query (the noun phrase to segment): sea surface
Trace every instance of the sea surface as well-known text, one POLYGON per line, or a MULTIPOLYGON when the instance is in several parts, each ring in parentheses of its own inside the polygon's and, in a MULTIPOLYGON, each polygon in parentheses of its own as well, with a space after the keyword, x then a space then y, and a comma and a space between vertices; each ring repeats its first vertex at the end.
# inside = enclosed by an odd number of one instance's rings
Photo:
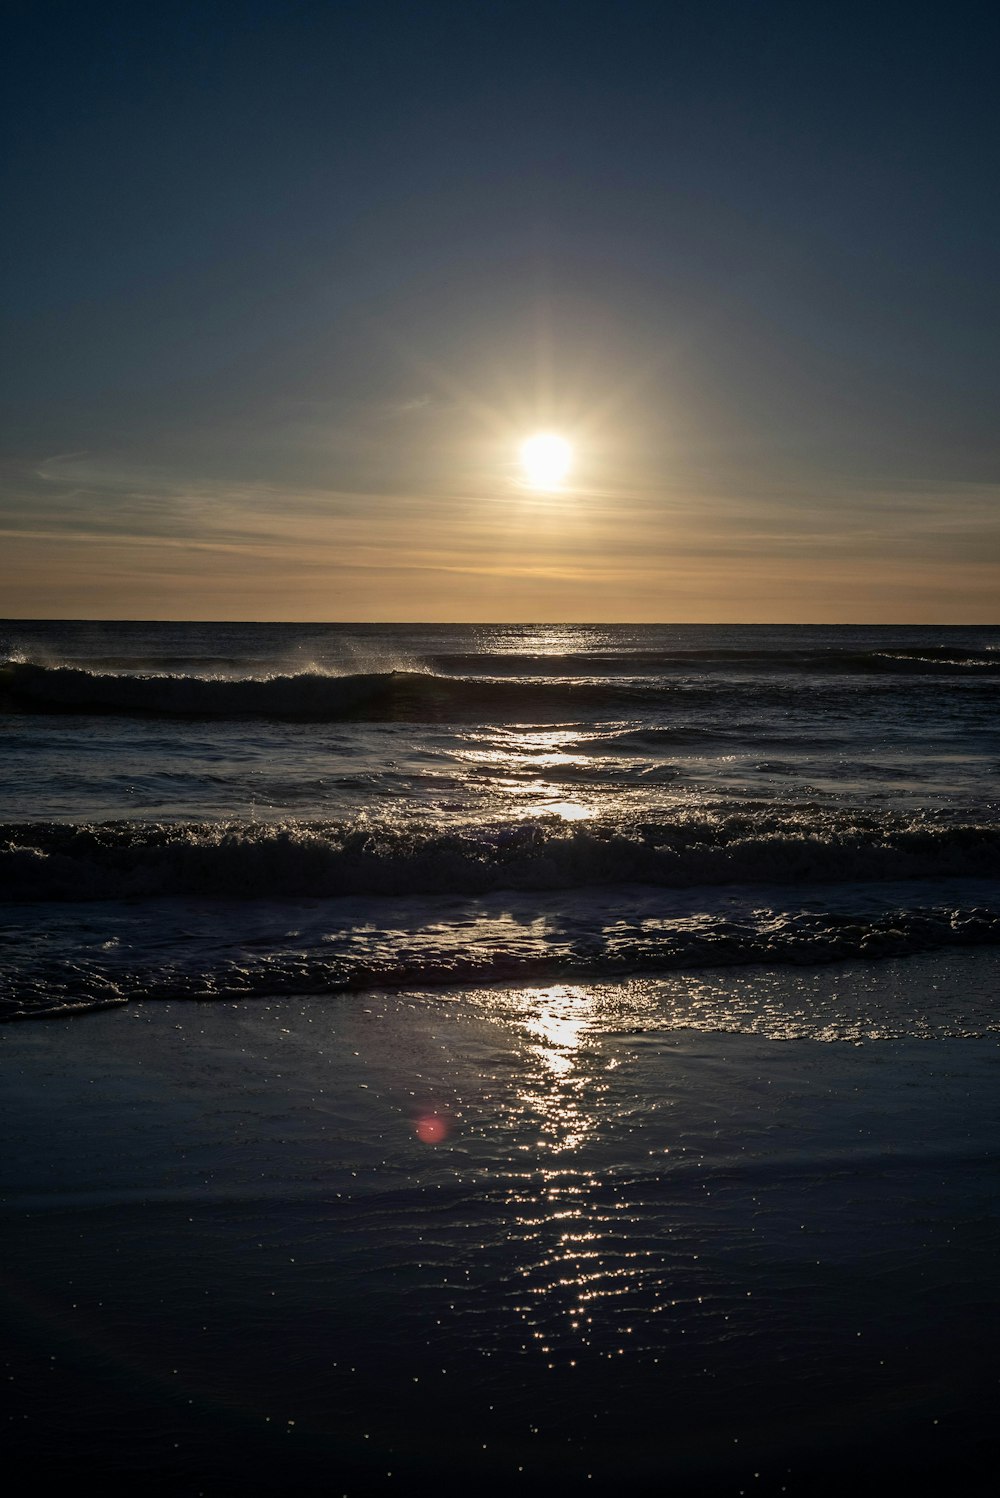
MULTIPOLYGON (((0 623, 0 1010, 5 1018, 50 1016, 149 999, 204 999, 640 979, 648 986, 679 972, 810 969, 1000 944, 1000 627, 423 626, 23 622, 0 623)), ((746 981, 706 984, 689 1003, 664 1002, 657 1023, 787 1038, 974 1036, 999 1027, 992 995, 960 985, 855 983, 843 998, 808 1001, 809 986, 746 981)))
POLYGON ((48 1022, 0 1026, 3 1452, 15 1488, 64 1491, 96 1471, 106 1497, 401 1493, 811 1498, 911 1490, 984 1496, 996 1487, 1000 922, 1000 629, 422 627, 15 623, 0 628, 0 982, 5 1016, 48 1022))

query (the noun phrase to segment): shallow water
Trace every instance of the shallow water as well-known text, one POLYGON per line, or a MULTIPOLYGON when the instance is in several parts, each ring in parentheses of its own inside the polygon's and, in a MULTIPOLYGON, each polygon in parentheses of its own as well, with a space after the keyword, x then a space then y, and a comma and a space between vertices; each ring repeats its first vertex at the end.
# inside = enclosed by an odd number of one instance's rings
MULTIPOLYGON (((0 1045, 7 1077, 2 1212, 7 1230, 8 1454, 52 1481, 98 1466, 106 1490, 306 1492, 560 1490, 812 1493, 930 1481, 942 1491, 988 1491, 996 1366, 995 1039, 830 1043, 680 1029, 714 987, 682 974, 654 992, 638 983, 403 992, 233 1004, 138 1003, 128 1011, 5 1029, 0 1045)), ((803 973, 759 970, 763 1007, 828 1013, 887 988, 947 982, 986 994, 997 977, 989 953, 975 952, 949 980, 949 959, 915 958, 803 973)), ((716 1007, 732 980, 714 982, 716 1007)))

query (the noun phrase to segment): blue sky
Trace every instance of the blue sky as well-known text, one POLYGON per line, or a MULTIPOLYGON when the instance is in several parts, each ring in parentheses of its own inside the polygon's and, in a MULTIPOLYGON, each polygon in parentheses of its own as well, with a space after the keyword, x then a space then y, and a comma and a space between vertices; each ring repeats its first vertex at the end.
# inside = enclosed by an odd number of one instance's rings
POLYGON ((1000 593, 998 231, 997 21, 988 5, 471 3, 49 5, 8 6, 4 425, 0 469, 0 613, 23 616, 381 619, 995 620, 1000 593), (571 481, 555 495, 526 492, 516 463, 520 440, 540 427, 566 433, 577 449, 571 481))

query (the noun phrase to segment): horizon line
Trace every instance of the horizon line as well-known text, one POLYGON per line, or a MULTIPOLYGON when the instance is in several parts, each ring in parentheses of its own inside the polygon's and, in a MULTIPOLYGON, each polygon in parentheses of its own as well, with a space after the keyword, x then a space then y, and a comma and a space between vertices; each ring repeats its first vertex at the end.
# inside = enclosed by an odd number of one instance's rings
POLYGON ((271 619, 176 617, 147 618, 136 616, 99 617, 14 615, 0 617, 0 624, 125 624, 184 624, 313 627, 490 628, 514 627, 655 628, 672 627, 695 628, 778 628, 883 629, 906 628, 959 629, 1000 628, 1000 621, 946 621, 940 622, 913 620, 888 621, 866 620, 851 621, 797 620, 645 620, 637 621, 605 619, 496 619, 492 620, 428 619, 397 620, 393 619, 271 619))

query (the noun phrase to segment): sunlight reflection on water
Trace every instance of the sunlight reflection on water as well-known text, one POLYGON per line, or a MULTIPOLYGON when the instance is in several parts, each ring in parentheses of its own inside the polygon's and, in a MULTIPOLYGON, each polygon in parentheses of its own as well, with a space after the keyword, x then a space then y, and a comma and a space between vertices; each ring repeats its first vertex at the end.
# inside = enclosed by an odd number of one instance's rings
POLYGON ((551 800, 545 798, 546 791, 554 791, 555 787, 533 786, 525 789, 532 795, 543 798, 531 805, 518 810, 516 814, 520 819, 542 816, 554 816, 566 821, 577 821, 589 819, 595 815, 595 808, 579 801, 564 799, 551 800))
POLYGON ((521 1286, 515 1309, 536 1349, 548 1359, 559 1354, 574 1367, 576 1353, 589 1346, 596 1302, 621 1295, 630 1272, 621 1264, 608 1261, 605 1242, 611 1218, 598 1175, 580 1159, 587 1146, 596 1141, 608 1102, 606 1075, 615 1065, 598 1046, 604 1026, 600 996, 593 988, 563 984, 496 994, 496 1014, 526 1038, 525 1063, 512 1104, 512 1123, 518 1139, 516 1150, 535 1159, 525 1170, 512 1169, 505 1197, 526 1251, 516 1275, 521 1286))
POLYGON ((549 815, 568 821, 586 820, 598 814, 597 801, 566 797, 563 787, 544 778, 544 772, 584 771, 592 762, 589 756, 567 751, 579 743, 579 729, 504 728, 468 735, 466 742, 468 746, 456 752, 456 757, 487 777, 518 819, 549 815))

